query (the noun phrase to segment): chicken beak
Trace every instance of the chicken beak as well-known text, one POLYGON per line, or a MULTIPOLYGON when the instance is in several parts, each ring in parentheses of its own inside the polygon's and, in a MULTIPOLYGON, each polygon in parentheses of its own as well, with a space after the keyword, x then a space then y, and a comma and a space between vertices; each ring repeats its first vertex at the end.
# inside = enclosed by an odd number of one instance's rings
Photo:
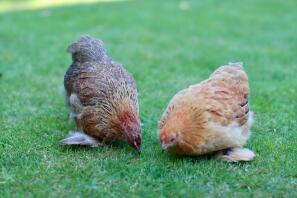
POLYGON ((161 152, 164 153, 166 152, 164 151, 167 151, 168 146, 164 144, 162 144, 161 152))
POLYGON ((138 155, 140 156, 141 154, 141 148, 140 146, 137 150, 138 155))
POLYGON ((141 147, 141 146, 134 141, 131 143, 130 141, 129 143, 131 147, 133 147, 138 154, 139 155, 141 155, 141 150, 142 152, 141 147))
POLYGON ((138 126, 134 127, 137 129, 132 128, 132 130, 130 125, 128 128, 124 130, 124 133, 126 137, 126 140, 130 146, 136 150, 139 155, 141 154, 141 129, 137 128, 138 126))

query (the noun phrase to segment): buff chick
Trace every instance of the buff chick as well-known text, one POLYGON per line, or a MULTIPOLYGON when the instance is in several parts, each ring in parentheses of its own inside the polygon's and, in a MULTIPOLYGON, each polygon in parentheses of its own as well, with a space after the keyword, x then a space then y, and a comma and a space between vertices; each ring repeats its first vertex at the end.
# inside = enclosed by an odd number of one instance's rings
POLYGON ((135 149, 140 153, 141 149, 141 128, 139 116, 138 95, 135 82, 131 74, 120 64, 112 60, 107 54, 106 50, 102 41, 88 36, 84 36, 69 46, 68 52, 72 54, 72 58, 73 62, 67 71, 64 77, 64 85, 66 93, 66 103, 69 107, 71 112, 69 116, 75 120, 77 129, 69 134, 66 138, 61 141, 61 144, 68 145, 77 145, 96 146, 111 143, 118 140, 122 140, 126 141, 135 149))
POLYGON ((250 110, 248 101, 249 89, 248 78, 241 63, 228 63, 230 64, 219 67, 208 79, 183 90, 176 94, 170 102, 159 123, 159 137, 162 149, 176 154, 193 156, 211 153, 216 153, 219 158, 228 161, 236 162, 241 161, 249 161, 253 159, 255 155, 251 150, 243 148, 250 136, 250 130, 253 118, 253 114, 250 110))

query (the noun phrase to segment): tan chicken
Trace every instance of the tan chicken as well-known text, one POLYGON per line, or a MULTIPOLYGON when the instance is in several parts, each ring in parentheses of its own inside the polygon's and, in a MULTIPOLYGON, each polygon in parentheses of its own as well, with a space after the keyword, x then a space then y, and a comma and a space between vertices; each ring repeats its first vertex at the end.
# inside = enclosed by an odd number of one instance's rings
POLYGON ((132 76, 124 69, 122 65, 114 61, 108 57, 103 42, 94 38, 87 36, 83 36, 76 42, 69 46, 68 50, 72 55, 73 63, 67 71, 64 77, 64 85, 66 92, 66 101, 71 111, 70 115, 76 121, 77 130, 69 134, 65 139, 61 141, 61 144, 72 144, 92 146, 97 146, 103 144, 108 144, 118 140, 125 140, 140 153, 141 145, 141 130, 139 116, 139 109, 137 95, 138 95, 135 82, 132 76))
POLYGON ((248 77, 244 71, 241 63, 229 63, 229 64, 218 68, 208 79, 181 91, 175 95, 169 104, 160 121, 159 126, 159 137, 163 149, 177 154, 194 156, 195 155, 201 155, 215 152, 222 159, 228 161, 249 161, 254 158, 254 154, 251 150, 242 148, 247 141, 250 135, 250 130, 253 118, 253 114, 249 109, 248 97, 249 91, 248 77))

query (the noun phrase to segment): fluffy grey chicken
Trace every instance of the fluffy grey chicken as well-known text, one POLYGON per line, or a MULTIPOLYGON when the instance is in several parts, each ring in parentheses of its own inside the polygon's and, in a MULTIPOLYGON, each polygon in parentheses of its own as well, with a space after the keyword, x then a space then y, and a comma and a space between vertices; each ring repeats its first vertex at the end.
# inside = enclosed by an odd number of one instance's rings
POLYGON ((71 111, 70 116, 76 121, 77 130, 70 133, 66 138, 61 141, 61 144, 70 144, 96 146, 103 144, 108 144, 117 140, 125 140, 140 153, 141 147, 141 129, 139 117, 139 109, 137 95, 138 95, 135 82, 132 76, 124 69, 122 65, 112 60, 107 54, 103 42, 94 38, 87 36, 83 36, 76 42, 69 46, 68 52, 72 54, 73 63, 67 71, 64 77, 64 85, 66 92, 66 102, 71 111))

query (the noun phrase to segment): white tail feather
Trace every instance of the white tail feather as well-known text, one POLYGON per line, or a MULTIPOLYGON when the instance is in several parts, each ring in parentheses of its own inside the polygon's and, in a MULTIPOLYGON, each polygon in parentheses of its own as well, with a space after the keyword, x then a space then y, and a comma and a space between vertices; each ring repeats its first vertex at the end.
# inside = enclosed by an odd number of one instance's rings
POLYGON ((102 144, 99 141, 92 137, 82 132, 74 132, 69 134, 68 134, 66 138, 60 141, 60 144, 65 145, 83 145, 87 146, 96 147, 102 144))
POLYGON ((243 148, 232 148, 231 150, 226 153, 228 154, 218 153, 218 157, 223 160, 226 161, 232 162, 247 161, 252 161, 255 156, 255 155, 251 150, 243 148))

